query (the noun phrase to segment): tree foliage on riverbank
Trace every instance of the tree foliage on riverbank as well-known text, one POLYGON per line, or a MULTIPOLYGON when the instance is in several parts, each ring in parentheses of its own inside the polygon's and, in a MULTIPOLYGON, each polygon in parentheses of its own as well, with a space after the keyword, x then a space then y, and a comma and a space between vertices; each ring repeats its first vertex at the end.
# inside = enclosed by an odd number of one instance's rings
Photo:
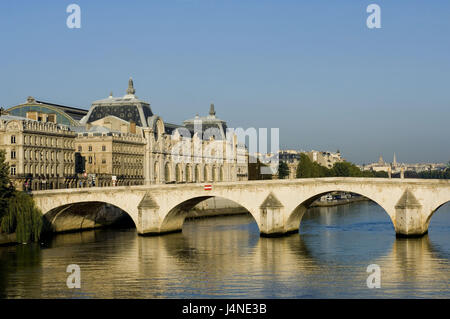
POLYGON ((6 157, 5 156, 5 151, 0 149, 0 220, 5 213, 7 208, 9 199, 13 196, 14 192, 14 188, 10 185, 9 172, 9 165, 5 161, 6 157))
POLYGON ((21 192, 15 192, 15 195, 9 200, 7 210, 1 221, 0 227, 3 232, 10 233, 16 232, 16 237, 18 242, 23 243, 35 241, 39 240, 43 225, 42 215, 39 209, 35 205, 32 197, 25 193, 21 192))
POLYGON ((278 178, 280 179, 284 179, 289 176, 289 169, 288 165, 284 161, 280 161, 278 169, 278 178))
MULTIPOLYGON (((434 179, 450 179, 450 168, 445 169, 447 170, 435 170, 418 172, 412 171, 405 171, 404 175, 406 179, 407 178, 413 178, 434 179)), ((394 178, 399 176, 398 172, 397 174, 393 174, 394 178)))
POLYGON ((296 177, 299 178, 331 177, 388 177, 387 172, 381 172, 363 171, 355 165, 347 161, 335 163, 332 168, 328 168, 321 165, 316 162, 311 161, 309 157, 305 154, 301 154, 299 163, 297 167, 296 177))
POLYGON ((0 150, 0 232, 9 233, 16 233, 17 241, 23 243, 39 240, 43 225, 42 215, 40 211, 36 206, 31 196, 23 192, 16 191, 10 182, 9 175, 9 167, 5 160, 5 152, 0 150))

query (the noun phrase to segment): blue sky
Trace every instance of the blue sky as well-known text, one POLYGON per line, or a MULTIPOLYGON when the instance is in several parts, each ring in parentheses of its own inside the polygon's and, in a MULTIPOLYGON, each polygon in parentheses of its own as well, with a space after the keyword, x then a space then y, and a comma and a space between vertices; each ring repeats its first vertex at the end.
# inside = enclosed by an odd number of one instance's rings
POLYGON ((228 121, 229 127, 280 127, 280 147, 294 149, 340 150, 348 160, 358 163, 375 162, 380 154, 390 162, 395 151, 399 162, 446 162, 450 160, 450 2, 442 0, 428 1, 369 1, 345 0, 339 1, 193 0, 129 1, 0 1, 0 105, 7 107, 23 103, 29 95, 51 102, 86 108, 95 100, 106 97, 111 90, 116 97, 125 94, 128 78, 133 77, 137 96, 150 102, 153 111, 168 122, 179 123, 198 114, 207 114, 210 102, 215 102, 217 116, 228 121), (381 7, 382 29, 371 30, 366 27, 366 6, 375 2, 381 7), (68 29, 66 7, 74 2, 81 7, 82 29, 68 29))

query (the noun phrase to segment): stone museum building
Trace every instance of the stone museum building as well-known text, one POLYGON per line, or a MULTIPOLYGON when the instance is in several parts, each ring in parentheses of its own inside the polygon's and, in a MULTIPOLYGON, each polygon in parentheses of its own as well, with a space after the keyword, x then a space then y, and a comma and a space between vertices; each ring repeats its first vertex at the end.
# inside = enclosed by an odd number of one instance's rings
POLYGON ((29 190, 97 186, 141 185, 145 184, 235 181, 248 179, 248 153, 246 147, 239 143, 236 136, 227 136, 227 123, 217 117, 213 103, 207 116, 197 116, 178 125, 166 122, 152 111, 150 104, 136 97, 133 81, 130 77, 125 96, 113 97, 112 92, 107 98, 94 101, 89 110, 85 110, 36 100, 29 96, 26 103, 11 107, 0 114, 0 149, 5 150, 10 168, 11 177, 17 187, 29 190))

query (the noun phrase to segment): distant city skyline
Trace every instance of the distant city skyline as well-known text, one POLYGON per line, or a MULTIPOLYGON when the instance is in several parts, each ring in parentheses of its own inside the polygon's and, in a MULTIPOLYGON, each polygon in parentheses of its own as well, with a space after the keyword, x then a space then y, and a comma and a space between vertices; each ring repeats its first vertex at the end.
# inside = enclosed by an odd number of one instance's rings
POLYGON ((196 114, 207 115, 210 103, 214 103, 218 117, 226 121, 229 127, 280 127, 280 149, 335 151, 339 149, 346 159, 357 164, 376 162, 381 154, 388 163, 396 152, 398 162, 414 163, 429 162, 448 162, 450 158, 449 136, 450 94, 448 79, 450 72, 450 3, 443 1, 428 3, 416 0, 400 2, 376 1, 382 10, 382 29, 371 30, 366 27, 366 7, 372 2, 250 1, 195 1, 179 0, 159 2, 122 1, 118 3, 103 1, 73 1, 81 7, 82 29, 68 29, 66 25, 66 6, 72 2, 37 1, 0 2, 0 37, 2 45, 0 52, 0 106, 6 108, 23 103, 29 95, 43 101, 88 109, 93 101, 107 97, 111 91, 116 96, 124 96, 129 76, 133 77, 137 96, 149 102, 153 111, 170 123, 180 123, 196 114))

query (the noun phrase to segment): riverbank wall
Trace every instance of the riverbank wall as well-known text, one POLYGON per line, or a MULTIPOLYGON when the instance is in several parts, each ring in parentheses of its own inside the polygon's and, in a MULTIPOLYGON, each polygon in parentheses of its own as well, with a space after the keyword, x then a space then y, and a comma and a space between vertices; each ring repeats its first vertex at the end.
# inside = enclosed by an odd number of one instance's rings
POLYGON ((8 234, 0 233, 0 246, 5 246, 15 244, 17 243, 16 234, 17 233, 8 234))
POLYGON ((194 207, 188 214, 186 218, 191 219, 206 217, 243 214, 248 213, 248 211, 243 207, 230 200, 219 198, 213 197, 201 202, 194 207))
POLYGON ((354 197, 347 199, 342 199, 327 201, 322 201, 318 200, 314 202, 309 206, 311 207, 329 207, 334 206, 345 205, 350 203, 366 201, 370 201, 371 200, 365 197, 361 196, 359 197, 354 197))

